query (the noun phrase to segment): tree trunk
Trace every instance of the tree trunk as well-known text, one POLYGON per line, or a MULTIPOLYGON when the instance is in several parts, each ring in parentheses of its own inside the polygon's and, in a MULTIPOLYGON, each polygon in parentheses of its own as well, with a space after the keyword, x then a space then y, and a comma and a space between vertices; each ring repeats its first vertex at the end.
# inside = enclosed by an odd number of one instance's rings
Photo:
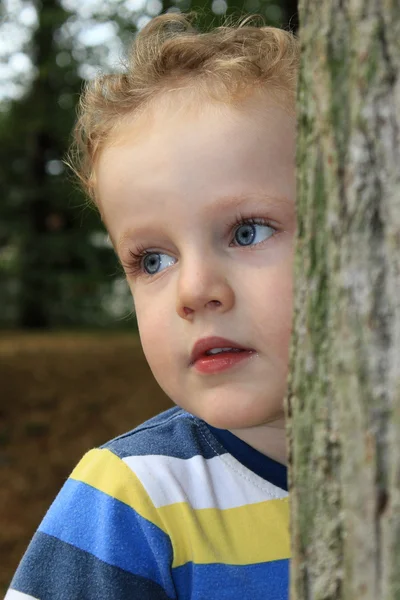
POLYGON ((302 54, 298 101, 298 228, 295 282, 295 308, 289 389, 286 406, 288 420, 289 468, 292 529, 291 600, 400 600, 400 135, 400 0, 302 0, 299 7, 302 54))
MULTIPOLYGON (((19 325, 23 329, 32 328, 42 329, 51 327, 52 312, 48 307, 62 303, 62 291, 59 286, 58 273, 59 268, 57 252, 51 246, 52 237, 64 231, 68 224, 69 206, 60 207, 59 196, 54 197, 54 189, 49 189, 49 176, 46 172, 46 164, 53 157, 62 157, 62 142, 54 126, 57 98, 57 92, 61 93, 61 86, 54 76, 54 68, 57 50, 55 40, 55 35, 61 24, 66 21, 68 15, 57 0, 43 0, 37 7, 39 18, 38 26, 33 36, 33 52, 37 75, 30 91, 20 104, 23 109, 22 117, 26 125, 24 144, 21 153, 27 166, 24 175, 24 216, 25 224, 20 244, 19 277, 20 290, 19 325), (55 219, 59 220, 53 233, 55 219)), ((68 261, 68 247, 65 253, 68 261)))

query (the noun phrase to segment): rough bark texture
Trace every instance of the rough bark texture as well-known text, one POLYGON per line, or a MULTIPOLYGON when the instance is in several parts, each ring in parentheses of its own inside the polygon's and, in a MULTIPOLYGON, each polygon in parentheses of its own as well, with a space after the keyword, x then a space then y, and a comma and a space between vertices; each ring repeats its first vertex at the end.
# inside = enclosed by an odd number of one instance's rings
POLYGON ((295 313, 287 410, 289 442, 289 472, 292 524, 291 600, 400 600, 400 0, 301 0, 300 5, 300 38, 303 46, 298 102, 298 224, 295 313))

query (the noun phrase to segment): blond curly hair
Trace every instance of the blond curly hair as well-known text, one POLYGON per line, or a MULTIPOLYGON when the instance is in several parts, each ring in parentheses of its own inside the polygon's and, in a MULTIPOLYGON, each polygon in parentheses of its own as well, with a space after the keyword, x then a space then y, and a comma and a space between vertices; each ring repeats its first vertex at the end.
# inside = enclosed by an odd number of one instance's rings
POLYGON ((296 37, 288 31, 268 26, 259 27, 248 24, 252 17, 247 17, 234 24, 226 24, 206 32, 199 32, 193 24, 197 16, 194 12, 187 14, 168 13, 156 17, 137 34, 131 48, 124 73, 102 75, 87 83, 81 96, 78 108, 78 118, 74 131, 74 141, 66 161, 78 177, 91 202, 96 206, 95 165, 100 153, 115 130, 120 126, 125 118, 132 118, 142 113, 169 91, 190 88, 201 103, 205 99, 232 105, 253 94, 258 90, 265 91, 278 99, 281 105, 294 115, 299 57, 299 43, 296 37))

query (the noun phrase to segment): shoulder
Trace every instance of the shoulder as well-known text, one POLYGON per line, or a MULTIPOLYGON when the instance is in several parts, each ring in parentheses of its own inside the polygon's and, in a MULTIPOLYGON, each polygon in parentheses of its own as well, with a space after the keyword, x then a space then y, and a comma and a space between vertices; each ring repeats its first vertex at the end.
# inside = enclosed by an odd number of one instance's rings
POLYGON ((205 425, 200 419, 178 407, 174 407, 150 419, 132 430, 117 437, 102 445, 101 449, 108 450, 121 459, 134 456, 158 455, 181 459, 189 459, 200 454, 204 458, 211 458, 226 451, 218 444, 205 425))
MULTIPOLYGON (((150 521, 160 526, 157 510, 160 502, 159 493, 164 494, 164 488, 174 488, 181 489, 183 481, 190 479, 193 469, 198 470, 199 464, 211 464, 214 458, 219 457, 227 452, 211 434, 203 421, 179 408, 175 407, 145 422, 134 429, 113 439, 99 447, 88 451, 79 462, 69 477, 69 485, 85 491, 86 495, 100 492, 133 508, 150 521)), ((88 499, 88 506, 93 504, 92 499, 88 499)))
POLYGON ((146 505, 152 507, 151 515, 146 508, 145 517, 159 525, 159 508, 183 502, 197 508, 200 500, 204 501, 206 507, 210 507, 211 498, 215 495, 215 486, 217 481, 227 480, 223 475, 227 468, 228 452, 211 433, 204 421, 178 407, 174 407, 147 421, 138 427, 110 441, 86 455, 78 469, 72 476, 98 487, 101 480, 110 480, 112 488, 102 485, 102 489, 115 496, 118 486, 118 497, 132 506, 132 494, 134 497, 136 510, 142 497, 148 500, 146 505), (88 470, 82 468, 87 460, 88 470), (125 496, 129 491, 129 498, 125 496))

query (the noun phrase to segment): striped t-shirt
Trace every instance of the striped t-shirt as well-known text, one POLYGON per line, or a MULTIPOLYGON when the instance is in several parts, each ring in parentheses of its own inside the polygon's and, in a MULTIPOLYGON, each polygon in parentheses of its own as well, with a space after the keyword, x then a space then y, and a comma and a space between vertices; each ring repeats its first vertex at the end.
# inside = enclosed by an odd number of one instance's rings
POLYGON ((217 430, 182 409, 175 407, 85 455, 65 483, 36 532, 13 579, 5 600, 123 600, 127 599, 152 600, 178 599, 183 600, 288 600, 288 564, 289 554, 288 497, 285 481, 286 468, 267 458, 227 431, 217 430))

